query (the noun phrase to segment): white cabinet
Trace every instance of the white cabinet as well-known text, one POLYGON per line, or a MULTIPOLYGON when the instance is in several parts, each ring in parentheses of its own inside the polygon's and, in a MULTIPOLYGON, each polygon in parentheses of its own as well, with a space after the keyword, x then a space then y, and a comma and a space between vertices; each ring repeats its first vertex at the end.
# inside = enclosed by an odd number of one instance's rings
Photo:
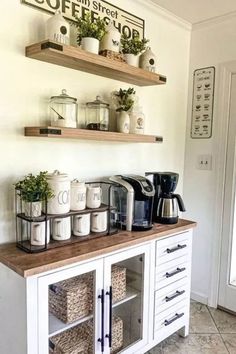
POLYGON ((47 275, 38 278, 38 298, 43 300, 38 303, 38 319, 39 333, 38 340, 39 354, 45 354, 52 353, 62 347, 70 350, 75 349, 90 353, 95 349, 95 353, 103 353, 107 354, 115 352, 135 353, 139 349, 146 345, 148 336, 147 328, 148 320, 147 315, 148 311, 149 283, 148 275, 149 263, 149 244, 129 250, 117 253, 110 256, 47 275), (79 290, 75 290, 76 285, 79 290))
MULTIPOLYGON (((190 230, 163 238, 153 238, 136 246, 128 247, 89 260, 76 263, 25 278, 21 277, 4 265, 0 264, 0 282, 5 285, 1 288, 0 301, 0 314, 4 324, 0 331, 0 354, 49 354, 56 352, 55 348, 62 346, 70 352, 75 346, 79 353, 110 354, 114 353, 135 354, 143 354, 164 339, 176 331, 182 329, 182 335, 188 335, 190 292, 191 251, 191 243, 192 231, 190 230)), ((48 252, 47 257, 51 258, 48 252)))

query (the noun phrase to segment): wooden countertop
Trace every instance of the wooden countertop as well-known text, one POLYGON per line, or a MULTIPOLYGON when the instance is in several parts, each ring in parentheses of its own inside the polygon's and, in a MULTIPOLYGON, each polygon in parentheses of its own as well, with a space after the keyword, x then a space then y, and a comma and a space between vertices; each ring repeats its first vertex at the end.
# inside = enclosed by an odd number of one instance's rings
POLYGON ((0 245, 0 262, 7 266, 14 271, 25 278, 30 276, 35 275, 68 265, 81 261, 88 260, 91 258, 104 255, 110 252, 116 251, 131 246, 137 245, 143 242, 168 236, 172 234, 188 230, 196 226, 195 222, 182 219, 181 218, 177 224, 169 225, 155 224, 152 230, 141 232, 133 232, 123 231, 111 236, 105 236, 95 239, 72 244, 64 247, 60 247, 35 254, 29 254, 22 251, 16 247, 15 243, 0 245))

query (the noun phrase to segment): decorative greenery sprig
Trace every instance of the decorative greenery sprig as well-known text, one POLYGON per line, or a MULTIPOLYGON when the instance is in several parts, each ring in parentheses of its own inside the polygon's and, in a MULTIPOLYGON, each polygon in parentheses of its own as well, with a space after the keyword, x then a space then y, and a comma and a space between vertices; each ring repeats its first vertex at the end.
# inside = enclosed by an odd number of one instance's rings
POLYGON ((99 16, 93 23, 90 13, 87 13, 84 18, 75 17, 75 18, 77 22, 72 22, 72 26, 73 24, 77 29, 77 42, 79 46, 81 43, 82 38, 87 37, 91 37, 99 40, 100 41, 102 39, 106 32, 106 22, 102 19, 99 16))
POLYGON ((134 98, 135 92, 134 88, 129 88, 126 90, 124 90, 120 88, 119 91, 115 91, 112 93, 112 97, 115 105, 117 107, 116 110, 118 112, 124 111, 128 111, 133 107, 135 100, 134 98))
POLYGON ((129 39, 125 33, 121 38, 122 53, 125 54, 132 54, 137 55, 144 51, 146 48, 146 44, 150 41, 146 38, 140 39, 139 35, 135 35, 133 38, 129 39))
POLYGON ((20 191, 20 194, 23 200, 27 202, 33 202, 40 201, 54 197, 54 194, 47 181, 46 174, 47 176, 47 171, 44 171, 35 176, 30 173, 22 180, 21 180, 15 184, 15 188, 20 191))

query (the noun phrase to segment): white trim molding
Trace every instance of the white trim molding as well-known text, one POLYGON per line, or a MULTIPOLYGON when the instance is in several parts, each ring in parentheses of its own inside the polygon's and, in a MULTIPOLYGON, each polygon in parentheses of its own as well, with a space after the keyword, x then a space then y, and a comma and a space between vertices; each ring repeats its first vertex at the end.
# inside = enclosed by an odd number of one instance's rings
POLYGON ((216 158, 215 164, 220 167, 215 169, 215 184, 216 188, 215 199, 215 212, 214 229, 212 243, 212 255, 211 280, 209 287, 209 291, 208 306, 217 307, 218 301, 219 283, 221 248, 222 237, 223 217, 223 209, 224 205, 223 201, 224 197, 225 176, 226 158, 229 117, 231 79, 233 73, 236 73, 236 61, 219 64, 218 70, 219 68, 218 87, 218 94, 217 116, 215 130, 215 136, 213 142, 213 147, 216 158))
POLYGON ((193 300, 201 303, 205 305, 208 305, 208 300, 207 296, 206 296, 203 294, 196 292, 191 292, 191 293, 190 297, 192 301, 193 300))

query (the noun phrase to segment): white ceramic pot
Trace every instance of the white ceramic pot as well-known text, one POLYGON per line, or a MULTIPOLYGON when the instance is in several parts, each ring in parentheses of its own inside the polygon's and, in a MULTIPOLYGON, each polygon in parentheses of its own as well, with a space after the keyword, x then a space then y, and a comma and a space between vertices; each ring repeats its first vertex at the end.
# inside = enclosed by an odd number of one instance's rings
POLYGON ((70 239, 71 235, 71 218, 69 217, 65 217, 67 218, 58 218, 52 219, 52 238, 57 241, 62 241, 70 239))
POLYGON ((70 201, 71 199, 71 204, 70 209, 74 211, 84 210, 86 207, 86 188, 85 183, 77 181, 76 179, 71 182, 71 196, 70 201))
POLYGON ((70 181, 67 174, 60 173, 60 172, 56 170, 52 174, 48 174, 47 176, 47 180, 55 196, 52 198, 48 200, 47 209, 48 214, 61 214, 66 213, 70 211, 70 181))
POLYGON ((47 231, 46 228, 46 221, 42 222, 35 222, 29 223, 30 225, 30 241, 31 245, 36 246, 45 246, 45 240, 47 244, 48 244, 50 240, 50 234, 49 219, 47 222, 47 231), (46 241, 45 239, 46 236, 46 241))
POLYGON ((125 111, 120 111, 122 112, 117 112, 117 131, 121 133, 129 133, 130 127, 130 119, 129 114, 125 111))
POLYGON ((124 56, 126 63, 132 66, 139 67, 139 55, 129 54, 124 54, 124 56))
POLYGON ((91 185, 87 187, 87 191, 86 204, 88 208, 99 208, 101 204, 102 194, 102 192, 101 187, 97 186, 91 186, 91 185))
POLYGON ((91 231, 94 232, 105 232, 107 229, 107 211, 102 212, 92 213, 91 222, 91 231))
POLYGON ((40 201, 36 201, 38 202, 24 202, 24 208, 25 216, 30 217, 37 217, 41 216, 42 212, 42 202, 40 201))
POLYGON ((94 38, 88 37, 83 37, 81 41, 81 48, 86 51, 96 54, 98 54, 99 50, 99 40, 94 38))
POLYGON ((76 236, 85 236, 89 234, 90 232, 90 214, 82 214, 80 215, 75 215, 73 219, 73 234, 76 236))

